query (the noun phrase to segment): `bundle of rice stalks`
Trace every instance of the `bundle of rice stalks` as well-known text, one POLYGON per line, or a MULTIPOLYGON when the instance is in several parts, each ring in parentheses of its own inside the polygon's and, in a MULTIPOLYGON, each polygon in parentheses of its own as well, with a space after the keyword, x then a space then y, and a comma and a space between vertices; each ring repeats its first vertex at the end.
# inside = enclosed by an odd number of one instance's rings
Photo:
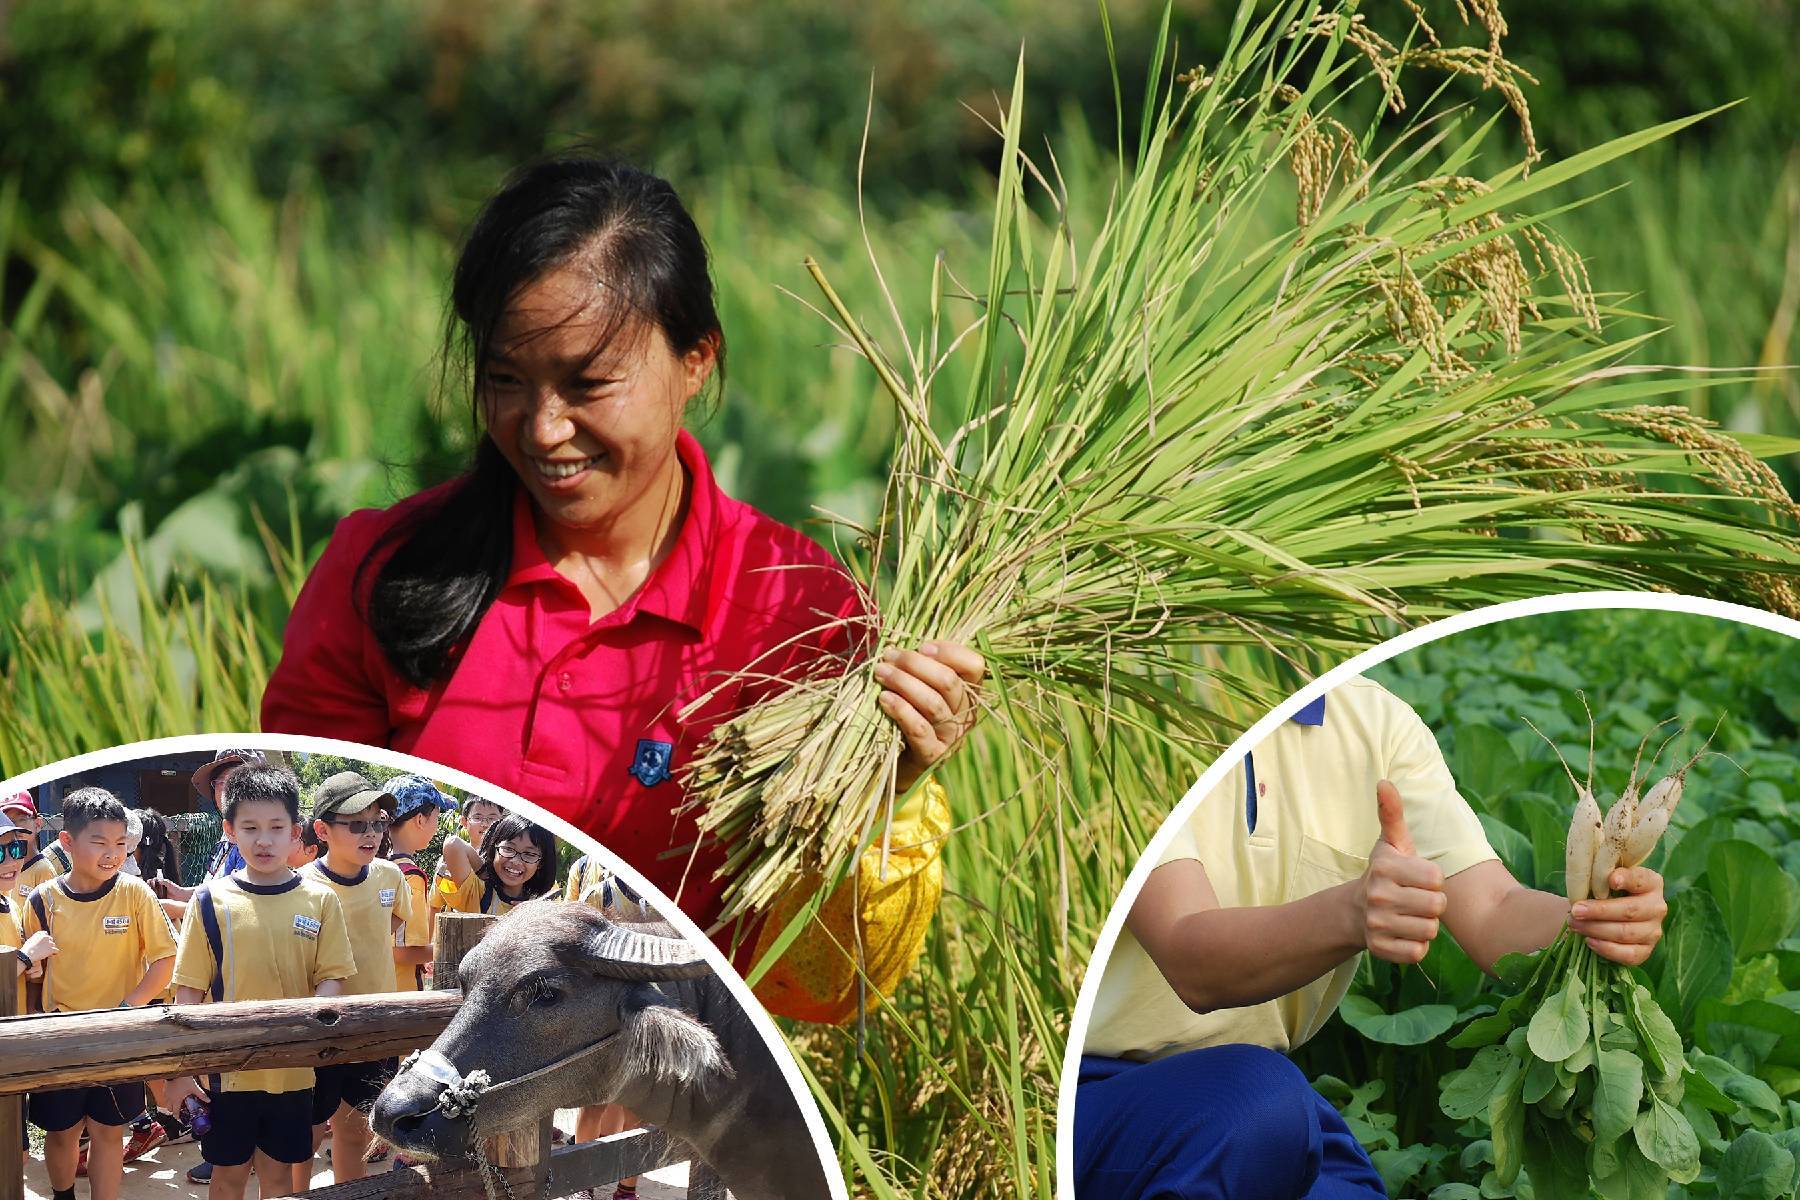
MULTIPOLYGON (((1275 679, 1208 673, 1198 648, 1249 644, 1301 662, 1348 655, 1408 625, 1510 598, 1598 587, 1658 588, 1739 598, 1795 613, 1796 504, 1743 442, 1661 399, 1726 378, 1622 363, 1637 342, 1606 337, 1616 306, 1592 291, 1578 257, 1521 205, 1689 122, 1670 123, 1533 170, 1529 159, 1484 179, 1469 175, 1503 114, 1415 116, 1377 152, 1375 122, 1356 134, 1341 115, 1372 90, 1391 114, 1414 76, 1474 75, 1526 120, 1519 72, 1501 56, 1496 7, 1476 5, 1487 46, 1446 48, 1415 7, 1411 34, 1396 43, 1336 1, 1240 7, 1223 60, 1171 78, 1161 46, 1136 147, 1121 145, 1119 178, 1094 235, 1079 239, 1053 156, 1036 163, 1021 150, 1022 61, 1000 132, 1004 140, 985 290, 971 296, 941 259, 922 311, 909 320, 891 293, 880 297, 898 332, 884 347, 810 262, 837 330, 874 369, 902 415, 882 512, 870 527, 850 527, 873 612, 871 642, 909 647, 933 637, 974 643, 988 659, 992 716, 1021 738, 1055 737, 1057 702, 1073 701, 1098 724, 1147 712, 1173 737, 1224 740, 1226 702, 1273 703, 1288 687, 1275 679), (956 355, 975 356, 974 384, 961 396, 942 395, 939 372, 956 355), (1270 234, 1266 216, 1276 203, 1295 216, 1270 234)), ((799 880, 836 879, 891 818, 899 735, 877 710, 871 661, 841 661, 720 728, 692 766, 687 785, 705 831, 730 849, 730 915, 764 910, 799 880)))

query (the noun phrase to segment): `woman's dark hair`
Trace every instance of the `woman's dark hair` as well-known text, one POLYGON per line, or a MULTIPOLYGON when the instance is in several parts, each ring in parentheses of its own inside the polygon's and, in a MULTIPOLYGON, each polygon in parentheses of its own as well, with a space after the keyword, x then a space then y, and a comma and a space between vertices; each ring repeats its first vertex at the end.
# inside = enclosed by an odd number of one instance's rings
POLYGON ((498 846, 522 835, 528 835, 540 854, 540 861, 536 871, 522 888, 523 899, 542 897, 557 886, 558 846, 555 837, 549 830, 536 825, 520 814, 509 813, 492 824, 483 839, 480 849, 480 866, 477 873, 490 890, 503 890, 493 868, 494 855, 498 846))
POLYGON ((164 815, 155 809, 146 808, 137 810, 143 829, 138 851, 139 870, 144 879, 164 877, 181 884, 179 857, 170 835, 169 827, 164 815))
MULTIPOLYGON (((606 306, 609 325, 596 345, 596 356, 623 328, 640 320, 655 323, 677 356, 715 338, 715 379, 722 387, 724 351, 705 242, 670 183, 622 161, 560 156, 522 168, 485 204, 464 240, 454 273, 443 351, 446 377, 466 382, 475 426, 482 427, 482 375, 499 323, 519 288, 576 259, 590 263, 613 303, 606 306)), ((365 615, 377 641, 395 670, 416 686, 427 687, 450 673, 455 653, 497 597, 511 564, 514 472, 489 437, 480 436, 471 469, 437 502, 386 532, 360 566, 357 583, 390 548, 369 589, 365 615)))

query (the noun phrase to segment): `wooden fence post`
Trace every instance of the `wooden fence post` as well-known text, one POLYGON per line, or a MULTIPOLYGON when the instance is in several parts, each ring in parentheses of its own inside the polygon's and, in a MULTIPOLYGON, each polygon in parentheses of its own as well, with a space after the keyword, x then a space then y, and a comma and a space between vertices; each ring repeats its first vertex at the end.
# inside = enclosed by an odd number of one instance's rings
MULTIPOLYGON (((26 1159, 24 1124, 24 1096, 17 1094, 0 1096, 0 1200, 23 1200, 26 1159)), ((18 1015, 19 990, 14 980, 12 955, 8 953, 0 964, 0 1018, 18 1015)))
POLYGON ((436 990, 455 990, 459 987, 458 970, 461 960, 474 945, 478 943, 488 928, 497 918, 488 915, 464 914, 445 911, 439 913, 435 924, 432 981, 436 990))

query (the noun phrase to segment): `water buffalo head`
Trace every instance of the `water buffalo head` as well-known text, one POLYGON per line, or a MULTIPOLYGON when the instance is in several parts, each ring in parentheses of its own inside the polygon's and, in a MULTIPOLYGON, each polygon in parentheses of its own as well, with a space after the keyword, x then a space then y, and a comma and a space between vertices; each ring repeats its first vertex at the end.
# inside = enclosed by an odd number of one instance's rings
POLYGON ((459 964, 463 1002, 449 1025, 428 1050, 412 1057, 378 1097, 370 1115, 375 1131, 410 1155, 424 1159, 466 1158, 477 1139, 536 1122, 559 1108, 616 1101, 623 1089, 649 1087, 704 1095, 734 1073, 714 1032, 681 1007, 679 981, 699 979, 712 973, 696 948, 662 922, 615 923, 586 905, 534 900, 502 917, 459 964))

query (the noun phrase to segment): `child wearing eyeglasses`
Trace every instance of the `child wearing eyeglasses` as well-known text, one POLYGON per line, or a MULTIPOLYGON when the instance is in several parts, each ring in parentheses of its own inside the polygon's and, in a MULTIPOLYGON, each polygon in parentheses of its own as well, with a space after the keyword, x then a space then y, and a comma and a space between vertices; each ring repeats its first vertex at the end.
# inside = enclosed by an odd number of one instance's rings
MULTIPOLYGON (((509 812, 489 828, 482 842, 478 868, 457 879, 457 891, 446 899, 446 911, 502 915, 524 901, 547 895, 557 889, 556 863, 557 845, 554 835, 518 814, 509 812)), ((453 873, 467 869, 458 864, 452 866, 453 873)))
MULTIPOLYGON (((311 817, 323 854, 304 869, 324 881, 338 894, 356 965, 356 973, 344 981, 344 996, 394 992, 397 984, 394 958, 395 934, 409 926, 413 899, 400 867, 376 856, 396 808, 396 799, 356 772, 344 771, 325 779, 314 792, 311 817)), ((330 1121, 334 1183, 365 1176, 364 1156, 372 1139, 366 1112, 397 1065, 391 1060, 317 1067, 312 1112, 315 1150, 323 1141, 330 1121)))

